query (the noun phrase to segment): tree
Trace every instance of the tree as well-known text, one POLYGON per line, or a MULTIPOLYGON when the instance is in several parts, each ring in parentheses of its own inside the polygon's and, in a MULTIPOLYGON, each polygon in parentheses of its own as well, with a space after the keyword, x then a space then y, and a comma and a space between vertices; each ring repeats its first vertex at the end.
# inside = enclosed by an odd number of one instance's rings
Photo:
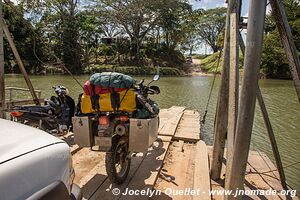
MULTIPOLYGON (((288 63, 283 46, 282 46, 278 30, 277 31, 275 20, 271 13, 268 13, 266 20, 266 34, 264 40, 263 50, 262 55, 262 61, 261 70, 265 77, 270 78, 291 79, 291 76, 288 63)), ((300 3, 295 0, 284 0, 285 9, 287 14, 289 24, 291 28, 294 41, 298 50, 300 49, 300 3)))
POLYGON ((186 19, 188 15, 192 12, 192 8, 191 5, 183 1, 167 1, 162 8, 159 9, 159 13, 160 19, 158 26, 161 27, 162 31, 164 35, 165 43, 168 48, 174 49, 176 48, 178 44, 182 43, 185 39, 183 38, 187 37, 188 33, 189 30, 184 30, 186 24, 184 20, 186 19))
POLYGON ((154 27, 157 22, 157 16, 154 10, 153 11, 152 1, 140 0, 131 0, 127 1, 115 0, 100 0, 102 1, 97 1, 99 8, 104 9, 107 14, 110 18, 110 22, 116 22, 121 25, 121 26, 130 38, 132 45, 131 52, 135 59, 139 60, 139 50, 141 43, 148 32, 154 27))
MULTIPOLYGON (((21 6, 16 6, 9 1, 5 1, 4 6, 4 18, 10 32, 13 36, 14 41, 23 62, 27 71, 30 72, 36 73, 42 70, 42 63, 40 59, 45 59, 45 51, 43 51, 44 47, 45 47, 45 43, 44 39, 40 36, 41 34, 39 29, 32 26, 30 22, 23 18, 24 14, 23 10, 21 6)), ((4 41, 5 65, 6 72, 15 72, 20 70, 17 65, 13 54, 9 46, 8 42, 4 41)))
MULTIPOLYGON (((60 21, 56 22, 58 26, 56 27, 58 31, 57 37, 61 46, 61 50, 62 55, 59 55, 63 60, 66 66, 71 72, 76 73, 80 73, 82 69, 81 58, 81 49, 79 43, 79 25, 77 16, 78 12, 79 0, 43 0, 39 1, 29 0, 21 0, 21 5, 32 12, 36 16, 42 20, 49 19, 49 16, 58 16, 60 21)), ((46 32, 49 31, 46 26, 46 32)))
MULTIPOLYGON (((151 0, 153 1, 145 0, 130 0, 126 1, 118 0, 94 0, 98 5, 99 10, 104 10, 107 15, 110 19, 110 21, 119 24, 119 25, 130 39, 131 45, 131 55, 136 62, 140 65, 140 51, 142 47, 143 42, 151 31, 159 27, 163 28, 166 35, 166 43, 169 43, 170 36, 169 31, 170 29, 174 30, 173 23, 172 25, 171 18, 175 16, 172 13, 178 5, 187 4, 187 1, 183 0, 151 0), (169 21, 162 21, 168 17, 169 21), (171 27, 167 27, 168 24, 171 27)), ((173 36, 176 37, 175 33, 173 36)))
POLYGON ((276 30, 275 32, 270 33, 265 36, 264 41, 262 56, 262 60, 261 71, 267 79, 268 78, 278 78, 283 79, 290 78, 290 73, 287 60, 285 54, 284 50, 280 42, 280 38, 279 34, 276 30))
POLYGON ((181 48, 186 51, 189 51, 189 55, 192 56, 194 50, 200 46, 202 42, 201 39, 198 34, 197 29, 197 20, 196 15, 197 11, 193 11, 186 15, 185 14, 184 21, 182 26, 182 30, 185 34, 184 40, 183 40, 181 48))
POLYGON ((209 9, 207 10, 199 9, 195 11, 195 16, 197 32, 202 40, 210 46, 214 53, 218 51, 221 48, 218 44, 218 38, 219 36, 224 30, 226 19, 226 14, 227 8, 221 7, 219 8, 209 9))
POLYGON ((88 11, 83 11, 78 14, 79 24, 80 42, 82 50, 83 48, 83 53, 84 63, 85 67, 89 67, 91 58, 94 54, 95 60, 97 63, 97 56, 99 52, 99 45, 101 37, 101 33, 103 33, 102 29, 101 28, 102 22, 101 20, 96 13, 88 11))

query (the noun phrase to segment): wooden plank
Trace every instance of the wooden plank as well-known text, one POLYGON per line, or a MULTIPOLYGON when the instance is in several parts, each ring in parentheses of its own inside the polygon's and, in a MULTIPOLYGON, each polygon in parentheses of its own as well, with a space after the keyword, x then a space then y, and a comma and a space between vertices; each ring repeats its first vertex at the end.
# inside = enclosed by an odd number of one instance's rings
POLYGON ((180 122, 180 124, 197 124, 198 126, 199 122, 199 118, 194 118, 196 117, 192 118, 188 118, 184 117, 186 118, 182 118, 180 122))
POLYGON ((174 136, 174 140, 181 140, 189 142, 196 142, 200 140, 200 123, 199 118, 200 120, 200 115, 197 111, 185 110, 182 116, 182 120, 180 120, 178 127, 174 136), (188 121, 187 119, 188 117, 188 121))
POLYGON ((72 156, 74 169, 76 173, 75 182, 79 184, 80 184, 80 180, 86 176, 96 165, 103 163, 104 157, 105 159, 105 155, 103 152, 95 151, 91 151, 90 148, 82 148, 82 149, 72 156))
POLYGON ((183 129, 181 133, 180 131, 178 136, 174 136, 173 140, 181 140, 187 142, 195 143, 199 141, 200 140, 200 136, 197 137, 196 135, 200 133, 198 132, 199 133, 195 132, 190 132, 186 131, 183 129))
MULTIPOLYGON (((13 87, 5 87, 5 90, 14 90, 19 91, 30 92, 30 90, 25 88, 13 87)), ((41 93, 41 90, 35 90, 36 93, 41 93)))
MULTIPOLYGON (((246 170, 245 183, 245 190, 264 190, 266 191, 270 189, 274 189, 280 192, 283 188, 280 181, 279 177, 279 173, 277 171, 269 172, 268 171, 276 169, 276 168, 270 159, 263 153, 254 151, 250 151, 249 154, 247 166, 246 170), (262 173, 267 172, 269 173, 262 173)), ((255 196, 254 195, 250 196, 242 196, 242 199, 252 199, 256 200, 265 199, 281 200, 286 199, 293 199, 298 200, 298 197, 280 196, 271 196, 267 195, 265 196, 261 195, 255 196)), ((224 178, 216 182, 212 180, 211 186, 213 190, 224 190, 224 178)), ((225 196, 221 195, 215 195, 212 199, 219 200, 223 200, 225 196)), ((209 157, 211 157, 212 151, 212 147, 207 147, 208 151, 209 157)), ((226 173, 225 172, 225 166, 223 161, 222 174, 226 173)), ((224 152, 226 153, 227 148, 224 152)))
POLYGON ((209 161, 207 149, 206 145, 203 141, 199 141, 197 144, 196 149, 195 165, 194 180, 194 189, 201 191, 199 194, 193 197, 193 200, 211 200, 211 196, 209 194, 210 188, 211 190, 210 184, 209 165, 209 161))
MULTIPOLYGON (((84 199, 89 199, 94 193, 102 184, 107 178, 105 167, 105 152, 92 151, 88 148, 81 149, 77 145, 72 145, 71 147, 71 152, 73 156, 73 162, 75 170, 75 181, 82 189, 84 199), (76 146, 79 148, 75 149, 76 146)), ((63 138, 68 138, 74 134, 69 132, 67 135, 60 137, 63 138)))
POLYGON ((172 141, 172 137, 170 136, 166 136, 158 135, 158 140, 161 140, 163 142, 171 142, 172 141))
POLYGON ((88 196, 86 192, 84 192, 84 197, 88 199, 95 200, 101 199, 102 200, 116 200, 120 198, 121 197, 121 192, 122 194, 132 179, 135 174, 137 170, 140 166, 145 157, 143 154, 138 154, 137 156, 132 158, 131 162, 131 166, 130 171, 128 177, 124 183, 120 185, 112 184, 110 180, 107 178, 104 182, 99 185, 100 181, 97 185, 98 185, 98 187, 91 196, 88 196), (120 194, 116 195, 115 196, 112 192, 112 190, 116 188, 119 189, 120 193, 120 194))
MULTIPOLYGON (((103 155, 103 160, 100 160, 99 164, 98 164, 90 171, 83 177, 80 179, 79 184, 79 185, 82 189, 83 197, 86 199, 90 199, 95 192, 97 191, 100 186, 104 184, 104 183, 108 178, 106 172, 104 156, 103 155)), ((103 153, 104 155, 106 154, 104 153, 103 153)))
POLYGON ((159 116, 160 121, 159 132, 161 128, 167 123, 169 117, 170 119, 171 115, 171 111, 170 113, 169 109, 164 109, 160 111, 159 116))
POLYGON ((160 125, 159 131, 159 135, 172 136, 174 135, 179 122, 182 116, 183 112, 186 109, 183 107, 176 107, 174 106, 167 110, 168 114, 168 118, 163 118, 164 122, 161 124, 160 125))
POLYGON ((251 153, 249 156, 247 168, 246 173, 246 180, 245 185, 249 188, 255 188, 260 187, 258 188, 266 190, 270 188, 278 190, 282 189, 282 187, 279 181, 279 185, 277 179, 279 178, 277 172, 274 173, 272 172, 264 174, 257 174, 260 172, 264 172, 268 171, 272 168, 273 169, 275 168, 272 162, 270 166, 270 164, 266 164, 267 160, 266 161, 267 156, 263 153, 254 153, 256 154, 251 153), (269 177, 272 176, 274 177, 269 177))
MULTIPOLYGON (((149 150, 145 158, 135 174, 130 182, 127 187, 130 190, 140 190, 138 191, 147 190, 152 190, 157 179, 167 152, 170 143, 168 142, 154 142, 154 143, 153 147, 149 150)), ((136 200, 134 199, 140 200, 146 199, 150 198, 146 195, 142 196, 143 195, 133 196, 132 196, 125 195, 121 196, 120 200, 136 200)))
MULTIPOLYGON (((172 144, 169 149, 163 166, 164 166, 160 173, 159 178, 155 185, 155 190, 162 191, 163 194, 152 197, 151 200, 160 200, 171 199, 176 200, 181 199, 188 200, 192 200, 192 195, 183 195, 185 196, 178 195, 174 195, 167 193, 163 193, 168 189, 172 189, 172 191, 183 191, 188 188, 193 189, 194 181, 194 175, 195 149, 196 145, 192 144, 184 143, 183 141, 179 141, 172 144)), ((206 172, 209 173, 209 171, 206 172)))
POLYGON ((183 126, 180 124, 176 132, 176 136, 177 135, 179 131, 180 132, 186 131, 195 133, 199 134, 200 127, 199 123, 191 127, 190 128, 187 123, 187 126, 183 126))
MULTIPOLYGON (((283 188, 280 181, 279 177, 279 173, 277 171, 265 173, 262 174, 262 172, 266 172, 276 168, 275 167, 274 165, 271 161, 264 153, 254 152, 256 153, 251 152, 249 156, 246 174, 245 183, 245 190, 255 190, 260 189, 265 191, 270 189, 271 188, 272 190, 281 191, 283 188)), ((298 199, 298 197, 293 197, 282 195, 277 194, 278 195, 250 195, 246 198, 257 199, 276 199, 280 200, 291 199, 298 199)))
MULTIPOLYGON (((29 105, 31 105, 35 103, 32 99, 26 99, 24 100, 18 100, 8 101, 7 100, 6 105, 8 108, 14 106, 29 105)), ((41 105, 45 100, 43 99, 38 99, 36 100, 40 102, 41 105)), ((2 106, 1 103, 0 106, 2 106)))
MULTIPOLYGON (((106 186, 108 182, 111 184, 106 174, 105 161, 105 152, 92 151, 85 147, 82 151, 80 147, 79 149, 74 149, 79 152, 73 156, 73 161, 75 166, 75 170, 79 170, 79 172, 76 171, 76 177, 75 181, 82 189, 84 199, 90 199, 93 195, 93 199, 100 199, 94 197, 99 195, 102 197, 103 195, 108 198, 100 198, 103 199, 111 199, 112 194, 108 195, 106 186), (97 160, 98 160, 96 166, 94 162, 89 163, 89 158, 84 158, 85 156, 92 157, 88 154, 96 155, 100 155, 97 160), (81 160, 80 163, 76 161, 81 160), (82 163, 83 162, 86 164, 82 165, 82 163), (81 152, 84 151, 84 153, 81 152)), ((131 159, 133 160, 131 166, 131 170, 127 182, 129 181, 133 173, 137 170, 137 166, 141 161, 141 154, 137 154, 139 155, 131 159)), ((70 133, 66 135, 61 137, 61 139, 68 138, 72 138, 73 134, 74 133, 70 133)), ((77 144, 70 146, 76 148, 77 144)), ((67 139, 67 140, 70 145, 70 139, 67 139)), ((91 156, 94 158, 96 157, 91 156)))

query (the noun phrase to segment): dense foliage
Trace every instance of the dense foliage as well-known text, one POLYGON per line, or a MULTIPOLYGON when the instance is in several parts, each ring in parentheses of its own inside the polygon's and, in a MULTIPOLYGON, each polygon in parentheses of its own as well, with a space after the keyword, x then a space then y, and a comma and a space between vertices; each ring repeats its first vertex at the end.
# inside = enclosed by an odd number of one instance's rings
MULTIPOLYGON (((291 76, 287 59, 281 41, 280 36, 278 32, 274 18, 270 12, 267 16, 266 25, 266 34, 264 40, 263 52, 262 57, 262 64, 261 71, 263 75, 267 78, 290 79, 291 76)), ((295 0, 285 0, 284 3, 289 24, 291 28, 295 43, 298 50, 300 49, 300 5, 299 1, 295 0)))
MULTIPOLYGON (((267 13, 265 31, 264 41, 263 48, 261 70, 261 76, 264 78, 289 79, 291 79, 291 76, 289 66, 284 49, 282 45, 280 36, 276 26, 275 20, 271 12, 267 13)), ((294 41, 298 50, 300 49, 300 5, 299 1, 295 0, 285 0, 284 3, 286 12, 288 19, 289 24, 291 28, 294 41)), ((215 53, 205 58, 201 58, 201 69, 205 72, 210 72, 210 73, 215 71, 217 58, 219 53, 215 53)), ((242 68, 243 60, 242 54, 240 54, 240 68, 242 68)), ((217 74, 221 72, 220 66, 217 70, 217 74)), ((222 66, 223 60, 222 58, 219 65, 222 66)))
MULTIPOLYGON (((42 68, 42 62, 38 59, 47 59, 43 50, 45 44, 44 38, 38 37, 41 33, 39 29, 35 29, 29 21, 23 18, 24 14, 22 9, 18 6, 14 7, 4 4, 4 18, 7 19, 6 23, 14 39, 19 53, 23 59, 25 65, 28 71, 32 71, 38 73, 42 68)), ((19 68, 17 66, 12 52, 10 48, 8 48, 8 42, 4 39, 5 69, 6 72, 19 72, 19 68)))
MULTIPOLYGON (((19 5, 15 5, 8 0, 5 0, 5 19, 13 36, 20 54, 25 63, 27 70, 33 73, 38 73, 64 65, 75 74, 85 72, 97 65, 109 64, 123 66, 132 66, 147 67, 151 66, 174 67, 180 69, 185 69, 185 52, 193 53, 202 42, 208 43, 215 52, 217 48, 216 39, 224 27, 225 13, 226 8, 218 8, 206 11, 202 9, 194 10, 188 0, 131 0, 127 1, 117 0, 87 0, 83 1, 73 0, 21 0, 19 5)), ((5 43, 6 55, 6 69, 10 72, 19 72, 9 47, 5 43)))

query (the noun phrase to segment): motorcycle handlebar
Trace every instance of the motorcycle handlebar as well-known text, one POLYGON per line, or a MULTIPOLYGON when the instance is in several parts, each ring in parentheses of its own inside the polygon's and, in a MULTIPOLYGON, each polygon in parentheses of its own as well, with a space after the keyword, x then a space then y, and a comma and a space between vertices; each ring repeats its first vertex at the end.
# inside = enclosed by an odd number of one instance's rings
POLYGON ((148 94, 152 95, 155 94, 159 94, 160 92, 159 87, 155 86, 149 86, 151 87, 147 86, 144 85, 140 84, 139 84, 137 88, 136 86, 136 90, 141 92, 143 94, 148 94))

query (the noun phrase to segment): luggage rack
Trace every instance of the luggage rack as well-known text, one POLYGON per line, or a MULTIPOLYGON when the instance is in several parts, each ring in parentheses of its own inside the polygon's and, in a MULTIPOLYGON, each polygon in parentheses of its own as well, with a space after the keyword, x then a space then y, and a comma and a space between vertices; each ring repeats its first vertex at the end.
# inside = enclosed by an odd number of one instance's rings
POLYGON ((134 114, 129 112, 123 111, 96 111, 96 112, 85 114, 76 115, 79 117, 84 116, 93 117, 93 116, 95 117, 107 115, 127 115, 128 117, 132 117, 133 115, 134 114))

